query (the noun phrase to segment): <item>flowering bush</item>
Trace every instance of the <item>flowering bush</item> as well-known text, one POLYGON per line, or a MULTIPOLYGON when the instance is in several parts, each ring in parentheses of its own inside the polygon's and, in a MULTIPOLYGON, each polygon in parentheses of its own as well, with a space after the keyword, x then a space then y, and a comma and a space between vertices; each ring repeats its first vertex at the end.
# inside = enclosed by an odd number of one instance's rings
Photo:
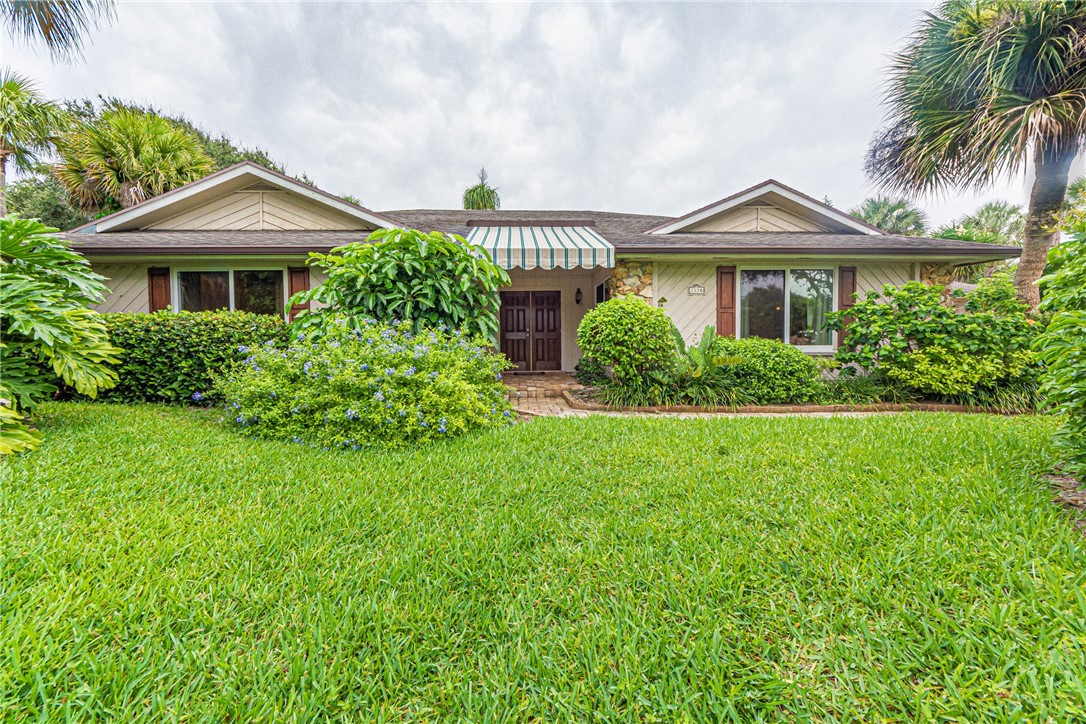
POLYGON ((224 398, 227 423, 253 436, 281 439, 324 448, 392 447, 421 443, 479 428, 512 423, 512 413, 500 372, 510 364, 505 358, 490 351, 483 340, 440 328, 413 333, 409 322, 390 327, 370 319, 357 329, 345 322, 326 326, 319 338, 297 331, 286 350, 268 344, 253 350, 235 369, 220 377, 215 390, 224 398))

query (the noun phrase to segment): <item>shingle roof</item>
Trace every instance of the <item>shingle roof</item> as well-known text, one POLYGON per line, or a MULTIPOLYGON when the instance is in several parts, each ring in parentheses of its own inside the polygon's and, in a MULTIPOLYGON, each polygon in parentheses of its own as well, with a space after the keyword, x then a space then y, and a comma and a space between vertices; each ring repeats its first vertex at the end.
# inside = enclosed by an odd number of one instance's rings
MULTIPOLYGON (((614 245, 619 254, 765 254, 908 255, 922 257, 1014 258, 1020 254, 1020 248, 960 241, 888 235, 816 233, 733 232, 723 233, 708 232, 649 234, 644 232, 673 218, 664 216, 577 210, 466 211, 462 210, 396 210, 381 213, 395 222, 426 231, 436 230, 467 235, 470 220, 513 224, 537 221, 594 221, 594 230, 614 245)), ((303 254, 310 251, 327 251, 336 246, 366 239, 367 231, 127 231, 97 234, 75 233, 66 234, 83 253, 145 255, 188 254, 303 254)))

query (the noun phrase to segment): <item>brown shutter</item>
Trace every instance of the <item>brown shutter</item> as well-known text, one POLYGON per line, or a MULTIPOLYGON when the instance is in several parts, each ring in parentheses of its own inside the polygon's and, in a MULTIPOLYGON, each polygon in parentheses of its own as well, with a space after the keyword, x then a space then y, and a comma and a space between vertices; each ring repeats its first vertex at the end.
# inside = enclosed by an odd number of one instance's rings
MULTIPOLYGON (((840 267, 838 275, 839 284, 838 295, 838 310, 845 310, 851 308, 854 303, 854 296, 856 289, 857 271, 855 267, 840 267)), ((839 347, 843 344, 844 336, 843 329, 837 332, 837 343, 839 347)), ((847 317, 844 321, 846 324, 851 320, 847 317)))
POLYGON ((170 272, 169 267, 148 267, 149 312, 171 309, 170 272))
POLYGON ((716 330, 718 335, 735 337, 736 331, 736 269, 734 266, 717 268, 717 321, 716 330))
MULTIPOLYGON (((297 293, 309 290, 310 286, 310 271, 308 267, 288 267, 288 279, 289 297, 297 293)), ((308 310, 310 305, 307 303, 301 305, 296 304, 291 307, 289 317, 292 321, 298 313, 303 309, 308 310)))

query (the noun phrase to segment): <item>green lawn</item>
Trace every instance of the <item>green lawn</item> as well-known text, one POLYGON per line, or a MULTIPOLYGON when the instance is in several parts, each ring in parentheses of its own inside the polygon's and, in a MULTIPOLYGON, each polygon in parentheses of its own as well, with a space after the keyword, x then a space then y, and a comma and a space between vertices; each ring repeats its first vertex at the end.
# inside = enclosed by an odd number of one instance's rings
POLYGON ((733 720, 1072 720, 1086 715, 1086 548, 1036 476, 1049 465, 1052 425, 1046 419, 924 414, 846 418, 632 419, 547 419, 404 453, 323 452, 294 445, 253 441, 218 428, 211 413, 158 407, 52 404, 39 417, 47 441, 37 453, 4 463, 0 485, 0 720, 101 716, 127 720, 368 719, 733 720))

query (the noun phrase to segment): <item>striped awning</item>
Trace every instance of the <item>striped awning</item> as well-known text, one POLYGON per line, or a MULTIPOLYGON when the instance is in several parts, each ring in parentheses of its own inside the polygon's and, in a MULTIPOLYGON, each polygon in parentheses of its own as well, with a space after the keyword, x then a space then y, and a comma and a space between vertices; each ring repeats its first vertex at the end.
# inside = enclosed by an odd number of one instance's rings
POLYGON ((536 225, 505 226, 488 225, 473 227, 467 238, 467 242, 482 246, 498 265, 506 269, 519 268, 534 269, 614 267, 614 246, 588 226, 536 225))

